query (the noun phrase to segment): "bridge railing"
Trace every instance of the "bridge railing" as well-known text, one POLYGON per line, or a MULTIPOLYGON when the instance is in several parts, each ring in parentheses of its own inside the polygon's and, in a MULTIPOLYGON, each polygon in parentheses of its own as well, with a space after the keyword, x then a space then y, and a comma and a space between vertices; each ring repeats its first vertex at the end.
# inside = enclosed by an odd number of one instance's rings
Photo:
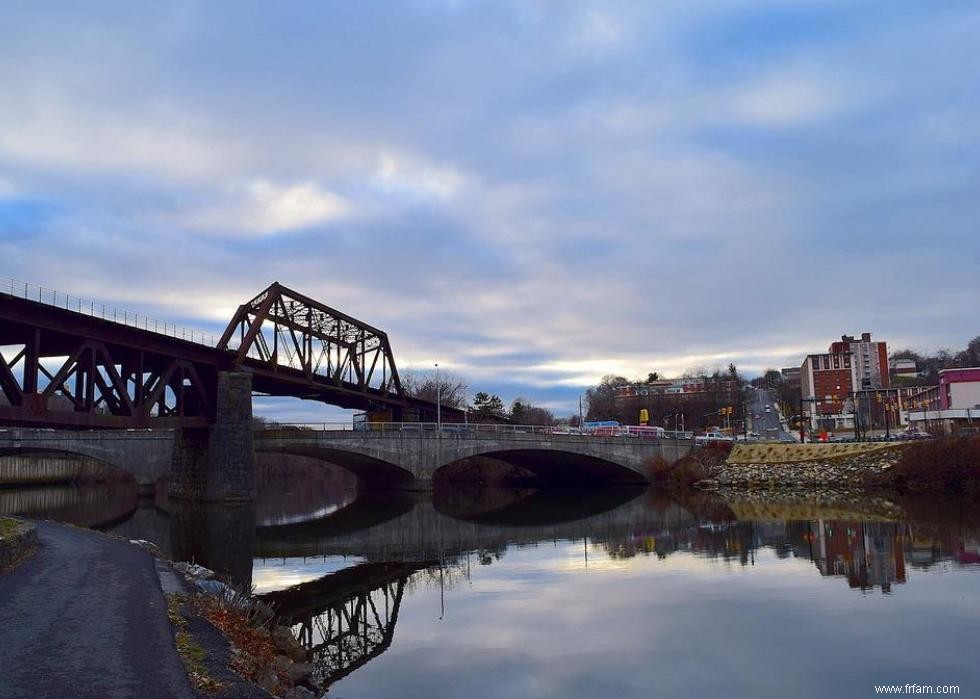
POLYGON ((679 434, 662 432, 658 434, 630 432, 627 428, 614 432, 600 428, 587 428, 583 429, 551 426, 480 423, 386 422, 363 423, 343 422, 296 423, 264 422, 255 425, 255 429, 269 437, 278 438, 300 437, 305 433, 349 433, 353 435, 368 433, 393 436, 426 435, 464 436, 532 434, 560 438, 564 437, 616 439, 627 441, 647 441, 656 440, 689 441, 690 437, 683 437, 679 434))
POLYGON ((64 309, 84 315, 143 330, 216 348, 220 336, 209 332, 182 327, 168 321, 160 321, 143 314, 139 314, 81 297, 16 279, 0 276, 0 293, 50 306, 64 309))

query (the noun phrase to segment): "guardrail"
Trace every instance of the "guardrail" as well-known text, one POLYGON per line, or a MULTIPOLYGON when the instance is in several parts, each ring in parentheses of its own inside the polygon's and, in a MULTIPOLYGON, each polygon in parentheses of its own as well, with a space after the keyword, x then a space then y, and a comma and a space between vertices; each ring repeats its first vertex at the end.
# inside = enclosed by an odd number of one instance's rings
POLYGON ((220 335, 184 327, 165 321, 160 321, 143 314, 138 314, 77 296, 31 283, 0 276, 0 293, 58 308, 119 324, 211 347, 216 347, 220 335))
POLYGON ((614 432, 609 428, 566 428, 553 426, 480 423, 387 422, 362 423, 344 422, 294 423, 265 422, 255 424, 255 431, 275 433, 275 437, 301 435, 305 432, 332 432, 357 434, 370 433, 415 435, 428 434, 455 435, 491 435, 534 434, 551 437, 582 437, 630 440, 655 440, 692 441, 691 433, 645 432, 623 427, 614 432))

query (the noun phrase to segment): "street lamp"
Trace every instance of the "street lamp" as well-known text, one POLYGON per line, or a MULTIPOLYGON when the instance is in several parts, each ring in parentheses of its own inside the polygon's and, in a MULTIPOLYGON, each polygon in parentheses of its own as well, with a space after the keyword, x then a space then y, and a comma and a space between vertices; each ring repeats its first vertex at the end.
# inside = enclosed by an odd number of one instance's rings
POLYGON ((437 421, 437 430, 441 435, 441 386, 439 368, 439 364, 435 362, 436 376, 437 399, 436 403, 437 421))

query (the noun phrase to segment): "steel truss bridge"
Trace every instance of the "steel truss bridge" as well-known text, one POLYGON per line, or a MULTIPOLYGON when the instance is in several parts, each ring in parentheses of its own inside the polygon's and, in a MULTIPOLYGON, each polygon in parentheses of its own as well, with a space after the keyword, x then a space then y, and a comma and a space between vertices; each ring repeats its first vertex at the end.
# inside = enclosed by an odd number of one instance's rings
MULTIPOLYGON (((0 425, 88 429, 98 428, 203 427, 216 422, 218 372, 249 372, 255 393, 276 396, 291 396, 364 411, 389 411, 393 420, 433 420, 436 405, 405 395, 387 333, 275 282, 239 308, 219 339, 102 305, 26 283, 0 279, 0 425)), ((462 411, 442 407, 446 420, 463 420, 462 411)))

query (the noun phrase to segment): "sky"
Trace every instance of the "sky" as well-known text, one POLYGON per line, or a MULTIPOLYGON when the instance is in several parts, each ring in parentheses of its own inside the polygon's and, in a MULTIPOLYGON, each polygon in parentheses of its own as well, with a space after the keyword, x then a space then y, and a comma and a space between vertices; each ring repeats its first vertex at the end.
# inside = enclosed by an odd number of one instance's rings
MULTIPOLYGON (((980 331, 980 50, 980 9, 976 3, 838 0, 510 1, 421 0, 414 2, 174 2, 6 3, 0 25, 0 284, 11 277, 219 333, 238 306, 275 280, 387 331, 401 370, 441 367, 508 401, 520 395, 565 414, 575 411, 582 390, 608 373, 634 377, 736 364, 747 373, 797 364, 844 333, 871 332, 894 348, 961 348, 980 331)), ((270 399, 258 411, 286 419, 336 414, 309 404, 270 399)))

